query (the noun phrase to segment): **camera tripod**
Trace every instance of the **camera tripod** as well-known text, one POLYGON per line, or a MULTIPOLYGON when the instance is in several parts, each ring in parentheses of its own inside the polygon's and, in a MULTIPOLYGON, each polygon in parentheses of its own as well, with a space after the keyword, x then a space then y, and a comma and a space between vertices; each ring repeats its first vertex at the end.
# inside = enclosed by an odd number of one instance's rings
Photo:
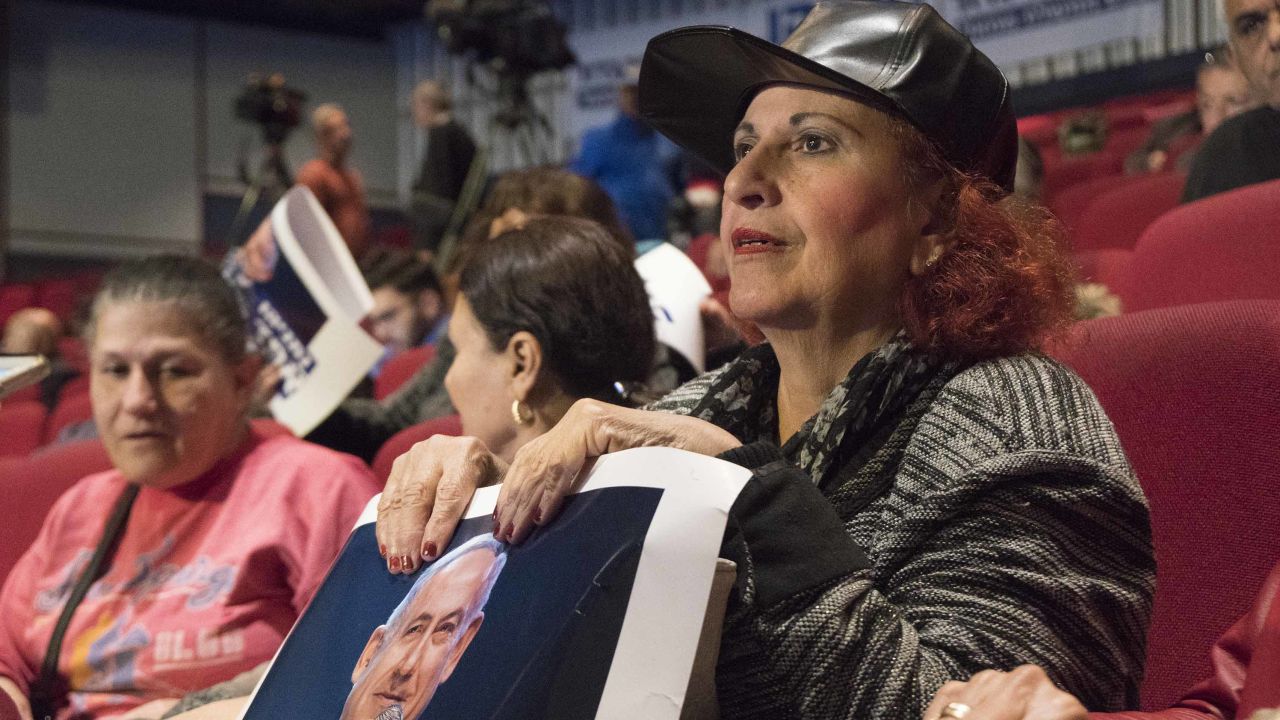
POLYGON ((274 142, 269 140, 264 143, 262 159, 256 172, 251 177, 247 170, 247 162, 243 153, 239 165, 240 180, 247 186, 227 235, 227 247, 241 246, 247 237, 245 233, 247 223, 254 209, 264 197, 272 204, 292 186, 292 176, 284 157, 283 142, 274 142))

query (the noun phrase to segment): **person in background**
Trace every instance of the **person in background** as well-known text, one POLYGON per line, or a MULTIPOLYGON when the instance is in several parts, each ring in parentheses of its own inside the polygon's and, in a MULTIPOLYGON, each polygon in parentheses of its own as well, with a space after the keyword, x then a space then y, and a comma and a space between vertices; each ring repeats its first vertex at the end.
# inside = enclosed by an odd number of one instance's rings
POLYGON ((665 240, 668 206, 675 194, 674 177, 678 171, 679 153, 673 144, 646 124, 638 115, 638 68, 630 66, 618 91, 618 113, 615 119, 584 134, 578 155, 569 165, 570 170, 597 182, 611 197, 622 219, 635 239, 639 255, 665 240))
POLYGON ((443 289, 431 265, 411 253, 389 249, 372 249, 363 263, 365 280, 371 291, 374 304, 369 314, 371 334, 385 349, 384 357, 370 373, 375 378, 385 360, 409 348, 436 344, 444 335, 447 329, 449 316, 445 307, 443 289))
POLYGON ((440 83, 433 80, 425 80, 416 86, 413 93, 413 116, 415 124, 425 132, 426 147, 418 177, 413 184, 413 196, 410 213, 414 224, 414 246, 428 261, 438 250, 476 156, 476 146, 467 130, 453 118, 453 100, 450 94, 440 83))
POLYGON ((69 382, 81 373, 63 360, 58 352, 58 339, 63 335, 63 324, 56 314, 46 308, 25 308, 12 314, 5 323, 3 337, 0 341, 0 352, 8 354, 36 354, 45 356, 50 364, 50 373, 38 383, 39 400, 50 412, 57 405, 62 389, 69 382))
POLYGON ((297 174, 296 182, 309 188, 330 217, 354 258, 359 260, 369 245, 370 222, 362 175, 348 163, 353 141, 353 134, 347 115, 340 105, 333 103, 325 103, 316 108, 311 118, 319 156, 305 163, 297 174))
POLYGON ((1008 83, 992 61, 926 3, 821 0, 781 47, 729 27, 693 27, 666 32, 649 42, 641 75, 641 115, 673 139, 727 171, 720 239, 730 257, 732 308, 768 339, 642 410, 581 399, 547 432, 523 445, 509 465, 497 456, 440 457, 383 494, 376 531, 406 573, 447 543, 474 488, 501 482, 494 520, 497 538, 519 544, 555 520, 581 469, 595 457, 636 447, 667 447, 718 457, 753 471, 732 509, 720 553, 740 568, 724 624, 716 677, 720 718, 918 720, 939 687, 988 667, 1036 663, 1096 707, 1119 710, 1137 699, 1156 571, 1146 502, 1109 419, 1082 378, 1037 350, 1071 323, 1071 274, 1058 227, 1046 211, 1010 200, 1018 142, 1008 83))
POLYGON ((1252 97, 1260 106, 1224 121, 1203 143, 1191 167, 1182 197, 1182 202, 1189 202, 1240 187, 1280 178, 1280 5, 1274 0, 1223 0, 1221 6, 1224 11, 1232 57, 1248 81, 1252 97))
MULTIPOLYGON (((643 282, 634 267, 630 249, 598 224, 582 218, 547 216, 528 219, 522 228, 506 231, 471 248, 461 272, 460 291, 449 330, 457 360, 446 366, 445 386, 460 414, 467 437, 432 436, 395 462, 387 487, 406 482, 443 456, 512 458, 520 447, 550 429, 578 399, 585 397, 624 401, 617 388, 646 378, 655 344, 652 316, 643 282)), ((370 672, 371 662, 357 664, 349 709, 367 705, 368 693, 387 679, 382 669, 370 672)), ((223 701, 248 694, 260 672, 211 691, 208 700, 223 701)), ((423 671, 411 678, 405 670, 405 686, 393 695, 408 694, 411 683, 421 692, 432 673, 423 671)), ((222 716, 236 717, 244 704, 242 699, 231 703, 222 716)), ((379 645, 371 639, 369 650, 369 661, 379 645)), ((399 568, 402 558, 388 557, 399 568)))
POLYGON ((1153 712, 1088 713, 1078 699, 1056 687, 1040 667, 1024 666, 1007 673, 993 670, 980 672, 965 682, 953 682, 943 686, 924 715, 924 720, 951 718, 970 720, 1160 720, 1274 720, 1280 717, 1280 606, 1274 602, 1280 586, 1280 564, 1276 564, 1251 610, 1226 632, 1210 650, 1212 675, 1193 688, 1170 709, 1153 712))
POLYGON ((1205 54, 1205 60, 1198 69, 1196 77, 1196 106, 1193 110, 1158 122, 1153 126, 1148 140, 1125 160, 1126 173, 1135 174, 1160 172, 1168 168, 1171 156, 1177 169, 1184 172, 1190 168, 1200 142, 1214 131, 1223 121, 1255 106, 1246 79, 1231 56, 1229 46, 1224 45, 1205 54))
POLYGON ((250 425, 247 414, 260 362, 246 351, 246 326, 236 295, 210 263, 182 256, 158 256, 125 263, 107 275, 93 304, 85 335, 90 356, 93 415, 114 468, 82 478, 55 503, 33 545, 14 566, 0 591, 0 691, 30 720, 32 700, 61 720, 110 716, 157 717, 183 696, 269 661, 324 577, 365 504, 380 488, 361 462, 285 435, 268 435, 250 425), (71 613, 53 674, 41 671, 56 623, 69 606, 71 613), (108 549, 96 571, 87 570, 98 546, 108 549))

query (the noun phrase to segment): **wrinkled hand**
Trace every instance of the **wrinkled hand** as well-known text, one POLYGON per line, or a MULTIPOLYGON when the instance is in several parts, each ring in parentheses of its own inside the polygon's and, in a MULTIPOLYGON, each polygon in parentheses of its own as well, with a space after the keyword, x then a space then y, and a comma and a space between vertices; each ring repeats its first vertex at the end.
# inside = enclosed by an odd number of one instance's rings
POLYGON ((949 682, 940 689, 924 714, 924 720, 938 720, 944 708, 951 703, 963 703, 971 708, 965 720, 1087 720, 1087 711, 1076 698, 1056 687, 1040 667, 1032 665, 1023 665, 1008 673, 992 670, 977 673, 967 682, 949 682))
POLYGON ((387 559, 389 572, 409 574, 417 570, 422 560, 434 560, 448 544, 476 489, 500 482, 507 465, 490 452, 483 442, 475 438, 436 435, 416 444, 406 453, 396 459, 379 502, 376 532, 380 553, 387 559))
POLYGON ((270 218, 266 218, 257 228, 242 247, 237 250, 237 258, 246 276, 255 282, 267 282, 272 278, 278 254, 278 250, 270 230, 270 218))
POLYGON ((586 461, 605 454, 638 447, 670 447, 708 455, 716 455, 741 444, 734 436, 719 427, 695 418, 624 408, 589 399, 577 401, 555 427, 518 450, 504 480, 495 511, 495 536, 507 542, 521 543, 535 527, 550 521, 558 512, 566 495, 572 490, 586 461))

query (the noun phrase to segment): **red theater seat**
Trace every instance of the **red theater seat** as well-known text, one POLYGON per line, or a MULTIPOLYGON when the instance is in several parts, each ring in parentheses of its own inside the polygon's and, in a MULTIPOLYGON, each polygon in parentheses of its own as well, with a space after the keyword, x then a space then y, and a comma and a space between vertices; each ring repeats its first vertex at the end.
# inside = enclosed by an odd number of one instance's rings
POLYGON ((33 306, 35 302, 35 286, 27 284, 0 285, 0 329, 10 316, 20 309, 33 306))
POLYGON ((20 456, 25 455, 40 446, 46 415, 46 408, 37 400, 26 400, 17 402, 5 402, 0 409, 0 438, 4 438, 0 445, 0 456, 20 456))
POLYGON ((1079 280, 1104 284, 1110 288, 1118 276, 1127 271, 1128 265, 1131 261, 1133 254, 1131 250, 1112 248, 1108 249, 1085 251, 1073 254, 1079 273, 1079 280))
POLYGON ((375 399, 382 400, 389 396, 435 357, 435 347, 430 345, 424 345, 419 347, 411 348, 399 353, 387 360, 375 381, 374 388, 375 399))
POLYGON ((19 465, 0 465, 0 487, 8 505, 5 511, 5 522, 0 523, 0 577, 5 576, 37 535, 46 515, 58 497, 80 479, 90 474, 110 469, 111 463, 101 442, 91 440, 59 445, 41 450, 23 459, 19 465))
POLYGON ((410 449, 413 445, 434 435, 458 436, 462 434, 461 420, 459 415, 450 415, 426 421, 403 430, 392 437, 381 447, 372 464, 373 472, 380 482, 385 483, 389 475, 396 458, 410 449))
POLYGON ((1246 611, 1280 554, 1280 495, 1274 489, 1280 474, 1280 370, 1280 301, 1245 301, 1168 308, 1079 323, 1074 339, 1053 353, 1077 371, 1094 390, 1111 419, 1150 502, 1153 534, 1158 561, 1158 585, 1147 653, 1147 674, 1142 690, 1142 709, 1163 709, 1209 673, 1209 650, 1216 638, 1246 611))
POLYGON ((1185 181, 1185 175, 1172 172, 1127 178, 1104 190, 1088 201, 1071 233, 1072 248, 1078 251, 1111 248, 1132 248, 1144 230, 1159 217, 1177 206, 1185 181))
POLYGON ((1071 236, 1079 226, 1080 219, 1089 204, 1100 195, 1129 181, 1130 177, 1122 175, 1110 175, 1083 181, 1067 188, 1053 196, 1047 205, 1071 236))
POLYGON ((1194 303, 1243 299, 1280 299, 1280 180, 1217 195, 1176 208, 1151 224, 1138 240, 1128 270, 1118 277, 1112 289, 1123 298, 1129 311, 1194 303))

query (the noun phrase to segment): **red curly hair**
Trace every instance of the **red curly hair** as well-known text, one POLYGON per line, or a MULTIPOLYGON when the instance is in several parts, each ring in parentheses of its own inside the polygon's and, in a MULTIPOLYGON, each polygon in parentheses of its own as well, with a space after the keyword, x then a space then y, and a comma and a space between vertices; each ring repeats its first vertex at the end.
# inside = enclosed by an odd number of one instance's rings
POLYGON ((942 187, 935 210, 947 231, 947 249, 929 269, 908 281, 899 307, 905 328, 915 345, 949 358, 972 361, 1040 349, 1046 340, 1067 328, 1074 318, 1074 269, 1066 255, 1063 229, 1048 211, 1013 197, 1002 198, 1003 190, 986 179, 965 174, 954 168, 922 133, 904 121, 890 117, 893 133, 900 144, 908 188, 942 187))

